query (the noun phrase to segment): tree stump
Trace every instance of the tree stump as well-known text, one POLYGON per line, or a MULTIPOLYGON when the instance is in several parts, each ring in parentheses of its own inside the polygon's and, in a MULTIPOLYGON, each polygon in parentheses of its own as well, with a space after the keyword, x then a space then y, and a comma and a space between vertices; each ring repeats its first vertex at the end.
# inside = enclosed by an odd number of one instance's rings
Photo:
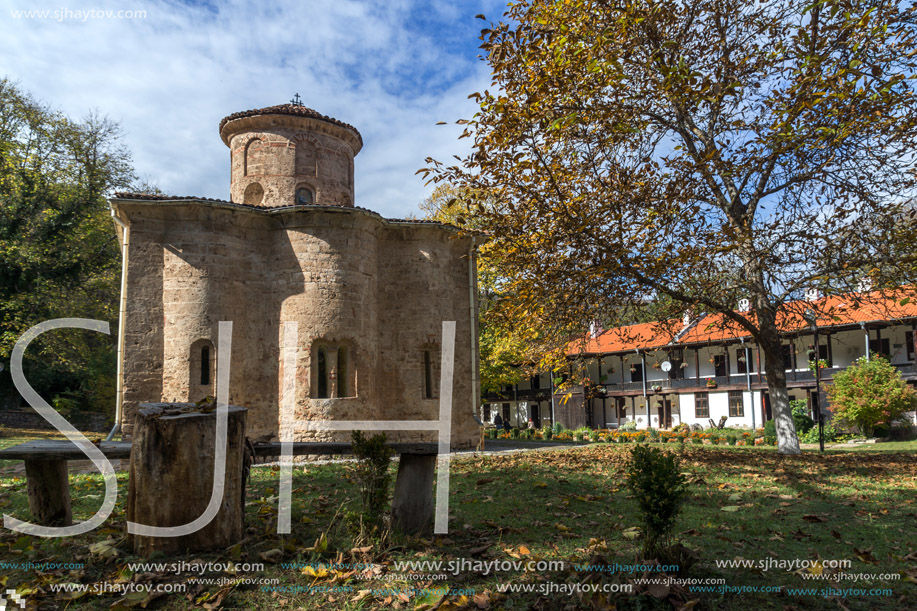
POLYGON ((72 524, 71 501, 68 478, 68 460, 25 460, 25 469, 27 481, 29 509, 31 513, 38 522, 45 525, 68 526, 72 524))
MULTIPOLYGON (((215 409, 203 410, 194 404, 172 403, 142 404, 135 417, 130 462, 127 520, 141 525, 158 527, 181 526, 192 522, 204 513, 211 499, 213 485, 217 414, 215 409)), ((146 556, 156 551, 168 554, 192 552, 227 547, 241 540, 243 533, 243 457, 247 409, 229 405, 226 450, 226 467, 222 499, 219 511, 210 523, 196 532, 187 535, 167 537, 129 535, 135 553, 146 556)))
POLYGON ((392 505, 392 520, 395 528, 408 535, 426 535, 432 530, 434 509, 433 500, 433 482, 437 455, 425 454, 401 454, 396 479, 392 505))

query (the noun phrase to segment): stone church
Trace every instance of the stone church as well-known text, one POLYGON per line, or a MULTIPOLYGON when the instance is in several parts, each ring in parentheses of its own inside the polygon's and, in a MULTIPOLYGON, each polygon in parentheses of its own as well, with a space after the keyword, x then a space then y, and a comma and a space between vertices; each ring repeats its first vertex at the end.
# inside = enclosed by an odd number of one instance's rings
MULTIPOLYGON (((456 321, 452 438, 454 448, 474 444, 478 429, 473 414, 478 405, 475 237, 438 222, 390 219, 354 204, 354 159, 364 144, 356 128, 295 103, 231 114, 220 121, 219 135, 230 151, 231 179, 229 200, 119 193, 110 201, 125 258, 120 393, 122 433, 129 437, 137 405, 144 402, 195 401, 216 393, 217 322, 233 321, 229 403, 248 407, 248 436, 253 437, 279 432, 279 406, 283 400, 283 324, 297 320, 295 418, 303 420, 436 420, 439 413, 439 376, 442 321, 456 321)), ((435 441, 434 432, 389 432, 389 439, 435 441)), ((293 438, 349 440, 349 433, 296 432, 293 438)))

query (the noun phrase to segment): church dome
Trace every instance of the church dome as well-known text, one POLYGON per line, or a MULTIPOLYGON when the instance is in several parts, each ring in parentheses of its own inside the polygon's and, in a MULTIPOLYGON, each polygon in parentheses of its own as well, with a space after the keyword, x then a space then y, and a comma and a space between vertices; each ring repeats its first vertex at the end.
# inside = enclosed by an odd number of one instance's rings
POLYGON ((231 150, 231 201, 261 207, 279 207, 295 205, 309 205, 354 206, 353 160, 364 144, 357 128, 297 103, 291 103, 233 113, 220 121, 220 137, 231 150))

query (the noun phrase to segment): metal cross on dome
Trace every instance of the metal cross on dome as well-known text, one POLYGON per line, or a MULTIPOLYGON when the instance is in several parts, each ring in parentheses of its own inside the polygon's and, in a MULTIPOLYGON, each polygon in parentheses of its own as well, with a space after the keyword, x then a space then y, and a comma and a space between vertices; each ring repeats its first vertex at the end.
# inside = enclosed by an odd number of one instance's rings
POLYGON ((297 92, 293 98, 290 102, 292 105, 299 106, 303 106, 300 96, 297 92))

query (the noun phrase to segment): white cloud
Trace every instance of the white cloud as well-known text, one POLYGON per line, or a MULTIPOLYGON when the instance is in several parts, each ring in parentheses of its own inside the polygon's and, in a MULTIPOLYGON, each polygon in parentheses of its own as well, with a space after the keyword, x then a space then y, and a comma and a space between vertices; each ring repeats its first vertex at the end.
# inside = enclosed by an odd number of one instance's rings
POLYGON ((216 132, 220 119, 233 112, 283 103, 299 92, 307 106, 356 126, 364 137, 364 148, 356 160, 356 204, 395 218, 417 212, 417 203, 430 191, 414 173, 429 155, 444 160, 467 151, 467 140, 456 141, 461 129, 434 124, 470 116, 475 110, 467 95, 488 85, 487 67, 477 59, 478 11, 498 17, 502 3, 487 0, 430 6, 419 0, 360 2, 352 0, 202 3, 138 0, 127 3, 102 0, 64 6, 23 1, 0 9, 0 74, 18 81, 22 87, 71 116, 81 117, 94 108, 123 124, 138 174, 171 194, 229 198, 229 154, 216 132), (76 11, 146 11, 145 19, 80 18, 76 11), (71 10, 66 19, 13 18, 11 10, 71 10))

